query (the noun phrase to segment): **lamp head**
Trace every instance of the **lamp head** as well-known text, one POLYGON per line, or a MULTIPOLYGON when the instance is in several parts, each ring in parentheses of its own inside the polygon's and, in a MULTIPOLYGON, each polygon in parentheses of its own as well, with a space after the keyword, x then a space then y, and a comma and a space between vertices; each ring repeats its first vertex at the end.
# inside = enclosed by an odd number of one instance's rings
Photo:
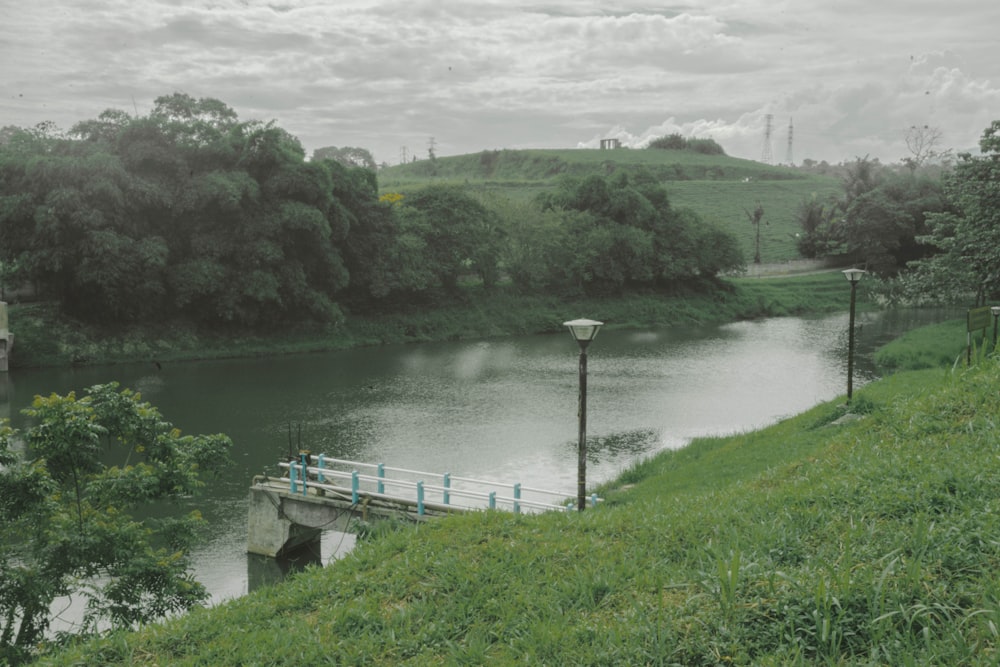
POLYGON ((564 322, 564 326, 568 327, 571 334, 576 341, 584 348, 596 337, 603 322, 587 319, 578 319, 564 322))
POLYGON ((843 271, 843 273, 849 282, 853 284, 857 283, 866 272, 865 270, 855 268, 851 268, 843 271))

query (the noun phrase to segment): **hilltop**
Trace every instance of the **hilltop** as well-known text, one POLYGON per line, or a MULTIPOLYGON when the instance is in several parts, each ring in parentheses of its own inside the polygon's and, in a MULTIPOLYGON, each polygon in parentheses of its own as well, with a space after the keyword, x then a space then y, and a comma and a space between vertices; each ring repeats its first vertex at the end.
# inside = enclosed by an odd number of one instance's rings
POLYGON ((689 150, 623 149, 564 149, 494 150, 473 154, 425 159, 385 168, 378 173, 381 192, 409 193, 431 184, 456 184, 479 190, 490 190, 515 199, 529 199, 555 187, 561 178, 581 178, 591 175, 607 176, 618 173, 636 174, 641 172, 652 176, 666 187, 674 206, 692 209, 705 221, 733 234, 741 241, 747 261, 752 261, 754 249, 754 230, 746 215, 759 203, 765 212, 761 232, 761 256, 764 263, 781 262, 799 258, 794 239, 800 229, 795 215, 801 202, 813 198, 824 200, 841 192, 841 183, 836 177, 819 175, 788 167, 769 165, 723 155, 708 155, 689 150))

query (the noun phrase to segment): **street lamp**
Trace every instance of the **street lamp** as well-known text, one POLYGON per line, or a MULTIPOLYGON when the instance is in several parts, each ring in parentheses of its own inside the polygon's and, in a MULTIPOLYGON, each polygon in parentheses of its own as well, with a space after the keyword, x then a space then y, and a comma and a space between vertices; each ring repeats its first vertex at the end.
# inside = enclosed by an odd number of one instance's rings
POLYGON ((1000 317, 1000 306, 993 306, 989 308, 994 318, 993 337, 993 350, 996 351, 997 339, 997 322, 1000 317))
POLYGON ((584 511, 586 500, 586 402, 587 380, 587 357, 586 350, 590 342, 596 337, 603 322, 586 319, 578 319, 563 323, 569 328, 571 334, 580 346, 579 369, 579 405, 578 476, 577 507, 578 511, 584 511))
POLYGON ((850 283, 851 287, 850 313, 849 322, 848 376, 847 379, 847 402, 849 403, 852 397, 853 389, 853 363, 855 344, 855 314, 856 292, 857 285, 861 278, 867 272, 859 269, 853 268, 842 271, 850 283))

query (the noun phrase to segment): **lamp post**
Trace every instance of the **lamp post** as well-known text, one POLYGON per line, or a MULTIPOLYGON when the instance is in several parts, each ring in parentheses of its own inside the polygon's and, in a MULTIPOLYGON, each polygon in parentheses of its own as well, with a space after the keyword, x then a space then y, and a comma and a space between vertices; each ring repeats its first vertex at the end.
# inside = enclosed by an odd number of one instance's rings
POLYGON ((859 269, 853 268, 842 271, 851 285, 850 313, 849 320, 849 338, 847 382, 847 403, 851 401, 853 390, 853 364, 855 344, 855 314, 856 292, 857 285, 861 278, 867 272, 859 269))
POLYGON ((1000 306, 991 306, 990 310, 994 320, 993 335, 993 350, 996 351, 997 341, 997 328, 998 318, 1000 318, 1000 306))
POLYGON ((578 319, 563 323, 569 328, 571 334, 580 346, 579 367, 579 407, 578 412, 579 422, 577 511, 584 511, 586 500, 586 403, 587 381, 587 347, 596 336, 603 322, 586 319, 578 319))

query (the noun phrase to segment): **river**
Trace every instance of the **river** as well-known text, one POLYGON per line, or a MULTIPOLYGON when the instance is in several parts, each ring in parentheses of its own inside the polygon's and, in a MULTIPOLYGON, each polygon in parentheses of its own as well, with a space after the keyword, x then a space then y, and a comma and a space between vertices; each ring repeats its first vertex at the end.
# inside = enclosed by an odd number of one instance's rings
MULTIPOLYGON (((207 586, 214 602, 240 595, 281 574, 275 562, 246 555, 247 489, 254 474, 276 474, 278 461, 299 447, 331 456, 432 472, 521 483, 576 495, 577 377, 578 346, 567 334, 504 339, 392 346, 277 358, 10 371, 0 375, 0 416, 10 416, 16 425, 35 394, 62 393, 113 380, 138 391, 185 433, 227 433, 234 440, 233 464, 227 476, 196 501, 213 528, 205 544, 195 552, 196 578, 207 586)), ((681 447, 693 437, 755 429, 846 393, 847 314, 821 317, 765 319, 721 325, 602 331, 588 349, 588 483, 608 481, 635 461, 663 449, 681 447)), ((909 329, 955 313, 901 310, 858 315, 855 389, 874 378, 871 356, 875 348, 909 329)), ((333 533, 324 536, 321 559, 325 562, 351 545, 354 537, 333 533)))

